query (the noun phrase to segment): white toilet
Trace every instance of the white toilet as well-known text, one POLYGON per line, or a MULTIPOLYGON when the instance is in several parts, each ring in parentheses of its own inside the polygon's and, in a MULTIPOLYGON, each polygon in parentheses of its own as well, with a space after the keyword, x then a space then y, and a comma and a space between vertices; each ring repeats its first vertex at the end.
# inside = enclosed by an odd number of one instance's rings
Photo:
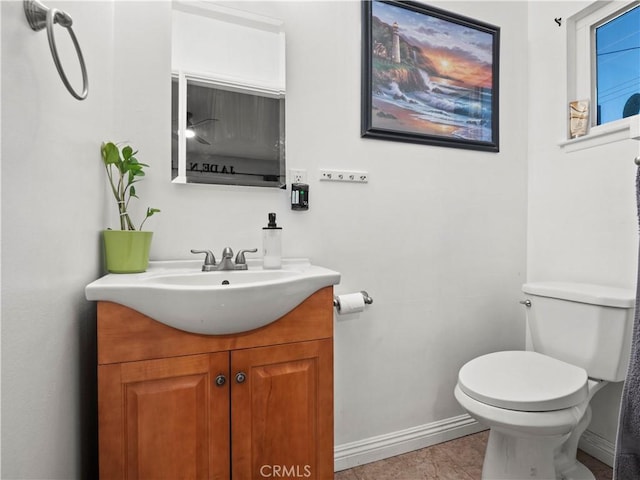
POLYGON ((491 353, 471 360, 460 369, 454 396, 471 416, 491 429, 484 460, 482 480, 558 479, 567 480, 594 480, 594 475, 575 459, 578 441, 591 419, 590 401, 594 394, 609 382, 623 381, 627 371, 634 315, 635 291, 595 285, 552 282, 538 282, 525 284, 528 327, 533 351, 507 351, 491 353))

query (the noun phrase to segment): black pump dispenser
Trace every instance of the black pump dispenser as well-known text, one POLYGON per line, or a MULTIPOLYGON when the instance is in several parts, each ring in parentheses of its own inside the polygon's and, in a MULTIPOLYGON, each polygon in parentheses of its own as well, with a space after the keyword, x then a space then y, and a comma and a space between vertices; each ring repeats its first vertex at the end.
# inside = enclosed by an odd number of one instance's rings
POLYGON ((281 227, 277 227, 276 218, 276 213, 269 213, 268 216, 268 223, 267 227, 263 227, 263 229, 281 229, 281 227))

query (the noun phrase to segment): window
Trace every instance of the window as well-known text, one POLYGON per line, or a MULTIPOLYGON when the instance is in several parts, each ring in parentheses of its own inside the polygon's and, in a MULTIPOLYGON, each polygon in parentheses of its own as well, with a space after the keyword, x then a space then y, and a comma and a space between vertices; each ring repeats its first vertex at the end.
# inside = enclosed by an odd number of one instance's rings
POLYGON ((640 102, 640 1, 597 1, 568 19, 567 27, 568 55, 568 92, 567 102, 579 100, 588 100, 590 105, 590 114, 589 125, 594 129, 588 134, 595 135, 606 124, 617 125, 627 117, 637 115, 640 102))
POLYGON ((595 124, 599 125, 638 114, 640 107, 640 6, 636 6, 628 10, 624 11, 594 27, 595 70, 595 124))

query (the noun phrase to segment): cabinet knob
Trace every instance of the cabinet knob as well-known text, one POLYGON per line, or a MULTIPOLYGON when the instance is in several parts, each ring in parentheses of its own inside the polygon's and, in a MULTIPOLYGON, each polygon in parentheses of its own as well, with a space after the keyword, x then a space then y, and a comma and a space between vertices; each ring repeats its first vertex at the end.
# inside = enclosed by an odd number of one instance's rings
POLYGON ((243 372, 238 372, 235 377, 237 383, 243 383, 246 379, 246 374, 243 372))
POLYGON ((215 384, 220 387, 221 386, 223 386, 226 382, 226 378, 224 375, 220 374, 215 378, 215 384))

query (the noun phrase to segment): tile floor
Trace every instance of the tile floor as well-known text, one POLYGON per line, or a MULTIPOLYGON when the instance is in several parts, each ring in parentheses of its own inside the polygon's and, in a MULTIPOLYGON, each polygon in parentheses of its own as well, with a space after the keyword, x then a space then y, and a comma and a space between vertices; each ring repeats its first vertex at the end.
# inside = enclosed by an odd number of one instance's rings
MULTIPOLYGON (((335 473, 335 480, 480 480, 485 447, 488 436, 488 431, 478 433, 429 447, 376 462, 363 465, 335 473)), ((577 458, 593 472, 597 480, 612 480, 612 469, 599 461, 579 450, 577 458)))

